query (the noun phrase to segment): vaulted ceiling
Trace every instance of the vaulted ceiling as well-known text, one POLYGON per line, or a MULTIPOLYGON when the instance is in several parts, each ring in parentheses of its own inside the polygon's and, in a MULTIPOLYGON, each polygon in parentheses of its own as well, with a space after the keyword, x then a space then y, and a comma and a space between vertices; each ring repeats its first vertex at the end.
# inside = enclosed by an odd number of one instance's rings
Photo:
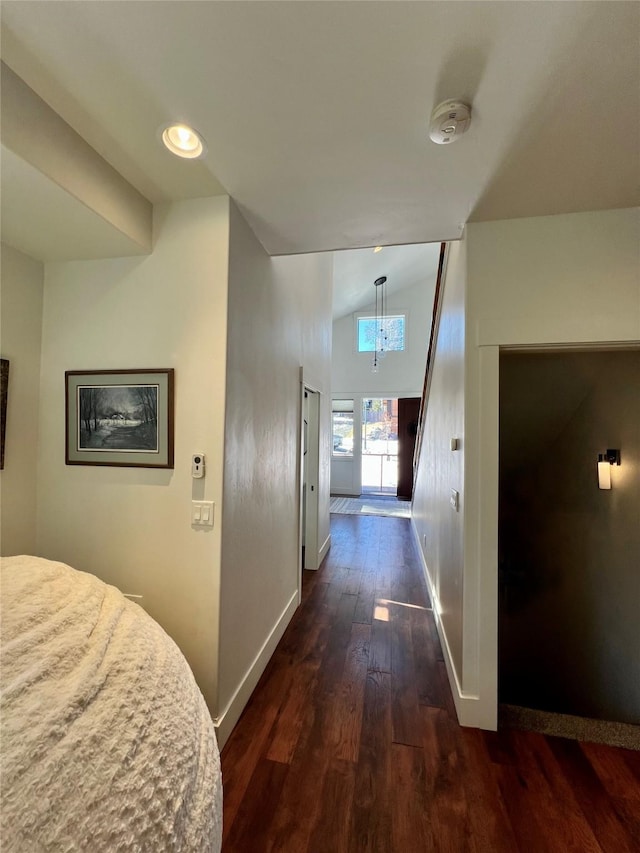
MULTIPOLYGON (((137 205, 227 192, 234 198, 268 252, 282 254, 457 239, 468 220, 486 220, 638 205, 640 138, 639 60, 640 4, 624 2, 286 2, 191 2, 187 0, 32 2, 2 0, 2 59, 139 197, 137 205), (429 142, 426 124, 433 105, 454 96, 473 105, 471 130, 451 147, 429 142), (158 128, 171 119, 186 121, 203 133, 209 150, 204 160, 177 161, 159 145, 158 128)), ((11 183, 2 213, 11 239, 61 218, 57 192, 34 190, 32 170, 40 168, 12 143, 1 173, 11 183), (20 178, 26 180, 27 196, 21 198, 20 178), (26 227, 12 220, 27 215, 26 227)), ((52 239, 28 251, 51 257, 52 239)), ((85 239, 81 225, 74 225, 77 252, 85 239)), ((87 225, 87 244, 95 239, 96 221, 87 225)))
POLYGON ((422 284, 434 291, 436 282, 441 244, 436 243, 384 247, 379 253, 369 248, 343 251, 334 253, 333 272, 334 279, 333 302, 333 318, 336 320, 356 311, 372 306, 375 301, 375 280, 382 276, 387 276, 386 295, 391 296, 407 288, 422 284))

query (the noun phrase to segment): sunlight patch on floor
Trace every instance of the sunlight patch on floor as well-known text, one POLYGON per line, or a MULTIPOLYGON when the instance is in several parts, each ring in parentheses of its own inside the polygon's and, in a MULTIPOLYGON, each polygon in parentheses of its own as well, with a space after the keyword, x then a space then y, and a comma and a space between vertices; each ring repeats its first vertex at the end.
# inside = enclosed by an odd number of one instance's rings
POLYGON ((411 604, 405 602, 401 602, 393 600, 383 599, 377 599, 375 604, 386 606, 391 605, 395 605, 404 607, 414 609, 425 611, 431 611, 432 608, 411 604))

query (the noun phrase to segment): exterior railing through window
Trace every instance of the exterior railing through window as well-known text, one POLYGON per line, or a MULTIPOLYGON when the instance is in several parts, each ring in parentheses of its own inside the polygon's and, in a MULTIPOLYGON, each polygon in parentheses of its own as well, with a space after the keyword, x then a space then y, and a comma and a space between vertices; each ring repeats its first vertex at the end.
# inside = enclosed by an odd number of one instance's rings
POLYGON ((397 494, 398 460, 397 453, 364 452, 362 456, 362 492, 390 494, 397 494))

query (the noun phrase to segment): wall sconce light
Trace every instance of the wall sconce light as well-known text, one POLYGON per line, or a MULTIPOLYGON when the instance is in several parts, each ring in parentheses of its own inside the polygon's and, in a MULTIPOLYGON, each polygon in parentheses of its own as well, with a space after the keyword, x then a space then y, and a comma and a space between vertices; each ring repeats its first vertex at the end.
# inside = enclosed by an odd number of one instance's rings
POLYGON ((620 450, 616 449, 607 449, 605 453, 598 455, 598 484, 600 489, 611 490, 611 466, 615 464, 619 466, 621 462, 620 450))

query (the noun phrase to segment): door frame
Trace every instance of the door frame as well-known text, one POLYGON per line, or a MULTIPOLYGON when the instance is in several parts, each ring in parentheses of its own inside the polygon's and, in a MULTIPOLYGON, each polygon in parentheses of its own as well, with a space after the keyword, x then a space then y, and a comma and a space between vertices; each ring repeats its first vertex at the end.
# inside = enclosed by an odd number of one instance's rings
POLYGON ((322 391, 305 379, 304 368, 300 367, 299 434, 299 473, 298 496, 299 517, 298 534, 298 604, 301 600, 302 590, 302 569, 318 569, 319 547, 319 492, 320 418, 322 407, 322 391), (307 431, 307 447, 313 446, 313 452, 306 462, 312 464, 313 498, 311 505, 307 499, 305 513, 305 393, 314 395, 317 401, 315 423, 311 431, 307 431), (312 523, 311 548, 308 539, 310 518, 312 523), (303 542, 305 542, 305 558, 303 566, 302 553, 303 542))

